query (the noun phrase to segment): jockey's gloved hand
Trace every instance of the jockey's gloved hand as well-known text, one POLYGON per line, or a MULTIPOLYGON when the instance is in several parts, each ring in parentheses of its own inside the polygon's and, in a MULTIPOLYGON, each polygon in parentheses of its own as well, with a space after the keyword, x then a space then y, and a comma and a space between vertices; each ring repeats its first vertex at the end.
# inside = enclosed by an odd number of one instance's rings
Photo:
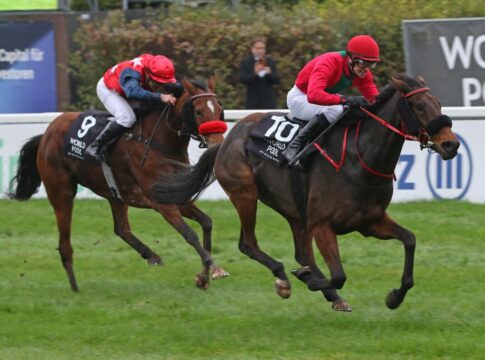
POLYGON ((342 105, 346 105, 352 108, 365 107, 369 105, 370 105, 366 98, 362 96, 343 96, 341 97, 342 101, 342 105))
POLYGON ((169 94, 171 94, 177 98, 178 98, 182 95, 184 91, 184 87, 182 83, 178 82, 174 82, 176 83, 168 83, 163 85, 163 89, 164 93, 169 94))

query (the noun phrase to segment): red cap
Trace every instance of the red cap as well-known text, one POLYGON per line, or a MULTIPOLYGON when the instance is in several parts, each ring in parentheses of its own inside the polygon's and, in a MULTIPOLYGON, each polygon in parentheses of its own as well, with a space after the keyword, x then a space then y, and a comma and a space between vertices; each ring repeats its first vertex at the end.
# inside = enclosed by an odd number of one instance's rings
POLYGON ((346 50, 352 57, 360 58, 360 59, 371 62, 376 62, 380 61, 379 54, 379 47, 377 43, 371 36, 367 35, 357 35, 350 39, 347 45, 346 50))
POLYGON ((162 55, 157 55, 152 57, 149 61, 147 68, 147 73, 150 78, 157 82, 162 83, 173 83, 177 81, 174 76, 175 72, 173 64, 171 60, 166 57, 162 55))

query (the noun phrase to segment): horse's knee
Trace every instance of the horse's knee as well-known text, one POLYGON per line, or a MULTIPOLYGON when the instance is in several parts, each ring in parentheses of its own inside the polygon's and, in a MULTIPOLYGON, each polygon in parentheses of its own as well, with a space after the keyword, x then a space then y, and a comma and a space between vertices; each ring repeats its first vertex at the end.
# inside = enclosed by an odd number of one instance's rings
POLYGON ((59 251, 59 254, 61 258, 61 260, 63 264, 70 263, 72 262, 73 249, 69 246, 64 245, 60 245, 57 250, 59 251))
POLYGON ((251 252, 251 247, 247 245, 247 244, 242 241, 240 241, 238 247, 241 252, 249 256, 252 251, 251 252))
POLYGON ((401 238, 404 245, 406 249, 413 250, 415 250, 414 249, 416 245, 416 238, 415 234, 410 231, 406 229, 405 230, 404 234, 402 234, 401 238))
POLYGON ((344 285, 346 281, 346 277, 345 274, 337 274, 339 275, 332 276, 330 284, 331 284, 331 288, 337 289, 341 289, 344 285))
POLYGON ((211 232, 212 230, 212 219, 208 216, 204 216, 201 220, 200 225, 201 223, 202 230, 205 232, 211 232))

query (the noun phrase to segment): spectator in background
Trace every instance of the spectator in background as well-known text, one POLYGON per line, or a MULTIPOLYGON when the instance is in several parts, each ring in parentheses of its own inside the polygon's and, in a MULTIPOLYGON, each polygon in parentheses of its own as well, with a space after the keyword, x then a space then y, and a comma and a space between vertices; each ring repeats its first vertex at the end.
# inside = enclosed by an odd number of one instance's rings
POLYGON ((275 61, 271 57, 266 55, 266 40, 261 38, 256 38, 251 43, 251 54, 244 58, 241 63, 240 70, 240 82, 247 86, 245 109, 273 109, 277 108, 277 98, 274 86, 280 83, 280 78, 277 72, 275 61))

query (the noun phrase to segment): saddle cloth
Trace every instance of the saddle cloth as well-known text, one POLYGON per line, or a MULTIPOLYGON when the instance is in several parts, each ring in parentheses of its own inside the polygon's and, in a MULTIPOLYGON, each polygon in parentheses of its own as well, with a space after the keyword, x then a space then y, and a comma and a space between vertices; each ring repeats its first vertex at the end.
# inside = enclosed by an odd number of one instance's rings
POLYGON ((95 110, 90 110, 81 113, 75 121, 71 125, 65 137, 64 152, 67 156, 73 157, 80 160, 94 161, 95 160, 84 154, 85 150, 104 128, 109 120, 113 116, 109 113, 95 110))
POLYGON ((269 160, 279 165, 283 165, 286 161, 281 153, 295 137, 301 129, 305 126, 307 122, 292 117, 289 114, 273 112, 264 115, 259 123, 250 133, 250 138, 246 146, 247 150, 264 159, 269 160))

